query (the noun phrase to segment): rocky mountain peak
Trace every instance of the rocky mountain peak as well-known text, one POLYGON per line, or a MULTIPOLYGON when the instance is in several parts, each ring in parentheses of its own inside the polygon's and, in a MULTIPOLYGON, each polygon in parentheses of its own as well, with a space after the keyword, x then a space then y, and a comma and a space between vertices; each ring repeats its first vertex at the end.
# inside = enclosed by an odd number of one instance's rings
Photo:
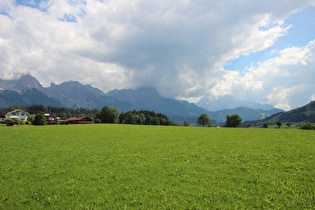
POLYGON ((36 78, 29 74, 22 74, 19 79, 15 79, 9 80, 0 79, 0 86, 2 89, 14 91, 20 93, 28 89, 36 89, 42 91, 43 89, 43 87, 36 78))

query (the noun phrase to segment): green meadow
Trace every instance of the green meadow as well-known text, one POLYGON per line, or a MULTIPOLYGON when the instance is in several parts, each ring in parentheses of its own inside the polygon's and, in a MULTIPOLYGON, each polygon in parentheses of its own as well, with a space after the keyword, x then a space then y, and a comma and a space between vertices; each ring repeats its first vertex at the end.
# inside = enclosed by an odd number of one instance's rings
POLYGON ((215 209, 255 209, 259 208, 278 209, 314 209, 315 174, 314 155, 315 132, 295 129, 257 129, 147 126, 103 124, 94 124, 90 125, 40 126, 0 127, 0 209, 215 209))

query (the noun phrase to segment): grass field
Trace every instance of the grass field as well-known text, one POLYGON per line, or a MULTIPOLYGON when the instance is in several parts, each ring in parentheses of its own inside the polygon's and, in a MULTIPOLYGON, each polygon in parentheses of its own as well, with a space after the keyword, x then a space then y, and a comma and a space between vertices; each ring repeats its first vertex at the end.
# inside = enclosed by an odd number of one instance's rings
POLYGON ((314 208, 315 173, 314 156, 315 132, 295 129, 249 129, 151 126, 116 125, 95 124, 91 125, 0 127, 0 209, 206 209, 257 208, 310 209, 314 208))

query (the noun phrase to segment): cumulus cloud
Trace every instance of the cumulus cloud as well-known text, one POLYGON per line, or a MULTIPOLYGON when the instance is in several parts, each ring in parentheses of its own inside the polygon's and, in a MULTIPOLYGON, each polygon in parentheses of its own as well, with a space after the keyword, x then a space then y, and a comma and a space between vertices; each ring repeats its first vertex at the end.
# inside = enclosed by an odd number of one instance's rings
POLYGON ((224 80, 221 80, 211 91, 211 97, 218 97, 222 95, 231 95, 237 98, 245 100, 251 99, 258 102, 272 104, 279 108, 285 109, 286 110, 300 106, 314 99, 315 59, 315 40, 312 40, 306 47, 300 48, 295 47, 287 48, 279 52, 279 56, 260 63, 258 67, 252 67, 243 76, 238 72, 228 71, 224 76, 224 80))
MULTIPOLYGON (((112 0, 100 1, 94 0, 78 1, 48 0, 34 6, 26 5, 18 5, 13 1, 0 1, 0 73, 11 72, 29 72, 40 80, 44 85, 48 85, 52 82, 59 83, 69 80, 77 80, 86 84, 93 84, 106 92, 113 89, 134 88, 145 86, 154 86, 163 96, 172 97, 199 97, 209 93, 214 94, 231 94, 231 89, 248 92, 251 90, 263 93, 272 103, 276 101, 272 95, 276 90, 266 93, 266 85, 258 71, 265 72, 257 68, 243 77, 237 72, 230 72, 223 69, 224 64, 229 60, 268 48, 280 37, 285 35, 289 27, 283 27, 283 21, 287 16, 315 2, 310 0, 290 1, 281 0, 277 1, 269 0, 260 2, 248 0, 235 2, 231 0, 213 1, 200 0, 196 1, 186 0, 177 0, 171 1, 165 0, 149 2, 144 0, 112 0)), ((261 65, 265 68, 269 64, 277 61, 269 61, 261 65)), ((270 88, 276 88, 275 84, 271 84, 270 88)), ((281 58, 285 56, 284 50, 281 58)), ((289 60, 279 59, 285 62, 289 60)))

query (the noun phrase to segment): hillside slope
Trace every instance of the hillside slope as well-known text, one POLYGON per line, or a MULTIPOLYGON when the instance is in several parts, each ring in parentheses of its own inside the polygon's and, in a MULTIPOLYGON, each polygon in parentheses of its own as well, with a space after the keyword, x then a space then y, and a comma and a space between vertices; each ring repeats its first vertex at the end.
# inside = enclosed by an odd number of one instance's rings
POLYGON ((300 123, 307 122, 315 123, 315 101, 312 101, 304 106, 285 112, 278 113, 266 118, 262 120, 251 121, 245 122, 244 123, 252 125, 261 125, 265 124, 272 125, 279 121, 282 122, 286 122, 298 124, 300 123))

